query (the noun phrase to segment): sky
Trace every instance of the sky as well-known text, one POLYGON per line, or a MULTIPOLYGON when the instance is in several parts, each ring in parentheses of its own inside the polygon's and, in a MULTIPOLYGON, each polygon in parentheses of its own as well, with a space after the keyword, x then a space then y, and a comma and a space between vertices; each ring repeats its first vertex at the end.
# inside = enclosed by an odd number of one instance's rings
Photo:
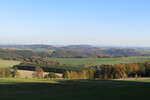
POLYGON ((38 44, 61 45, 77 45, 81 44, 98 45, 103 45, 126 46, 145 46, 150 47, 150 0, 0 0, 0 44, 38 44))

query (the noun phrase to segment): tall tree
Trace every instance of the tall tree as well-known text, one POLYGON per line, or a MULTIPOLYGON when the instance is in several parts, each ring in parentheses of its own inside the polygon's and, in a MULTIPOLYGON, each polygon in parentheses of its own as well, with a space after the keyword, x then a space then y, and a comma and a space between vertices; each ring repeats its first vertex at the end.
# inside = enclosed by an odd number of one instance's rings
POLYGON ((102 65, 100 66, 101 70, 101 74, 102 74, 104 79, 107 79, 111 77, 112 66, 110 65, 102 65))
POLYGON ((121 64, 118 64, 113 66, 113 71, 116 79, 117 78, 122 78, 126 76, 126 70, 125 65, 121 64))
POLYGON ((18 68, 16 67, 14 67, 12 73, 12 77, 18 77, 19 75, 18 68))
POLYGON ((34 70, 33 77, 35 78, 39 78, 37 79, 43 78, 43 71, 44 73, 43 69, 38 66, 39 67, 35 67, 35 72, 34 70))
POLYGON ((87 70, 87 78, 90 79, 94 79, 94 75, 95 69, 93 68, 91 68, 87 70))

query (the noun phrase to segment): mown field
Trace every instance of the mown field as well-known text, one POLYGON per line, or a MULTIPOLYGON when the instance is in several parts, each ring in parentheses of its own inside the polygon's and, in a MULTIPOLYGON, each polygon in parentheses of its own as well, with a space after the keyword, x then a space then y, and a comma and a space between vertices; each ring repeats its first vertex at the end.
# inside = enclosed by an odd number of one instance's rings
POLYGON ((15 65, 21 64, 20 63, 20 61, 16 61, 8 60, 4 60, 0 59, 0 68, 13 67, 15 65))
POLYGON ((8 78, 0 78, 0 100, 148 100, 150 97, 149 98, 150 90, 150 79, 135 81, 125 81, 105 80, 54 80, 38 79, 34 79, 8 78))
POLYGON ((131 57, 117 58, 46 58, 48 59, 56 61, 58 60, 61 64, 72 65, 80 65, 84 64, 91 65, 95 65, 108 64, 112 64, 127 63, 140 63, 150 61, 150 57, 142 56, 138 57, 131 57))

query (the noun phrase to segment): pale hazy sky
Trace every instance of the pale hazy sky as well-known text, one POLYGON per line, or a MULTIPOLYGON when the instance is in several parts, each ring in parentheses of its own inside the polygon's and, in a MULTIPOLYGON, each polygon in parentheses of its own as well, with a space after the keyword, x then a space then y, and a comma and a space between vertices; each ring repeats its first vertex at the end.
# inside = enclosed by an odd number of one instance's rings
POLYGON ((74 44, 81 44, 104 45, 109 45, 132 46, 150 46, 150 0, 0 0, 0 44, 46 44, 59 45, 63 44, 67 45, 74 44))

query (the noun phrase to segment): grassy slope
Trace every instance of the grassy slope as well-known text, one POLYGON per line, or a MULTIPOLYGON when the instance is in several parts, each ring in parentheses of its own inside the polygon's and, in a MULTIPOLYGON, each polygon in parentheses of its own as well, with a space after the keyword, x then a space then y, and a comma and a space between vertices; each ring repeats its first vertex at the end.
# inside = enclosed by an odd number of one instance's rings
POLYGON ((2 68, 6 67, 4 68, 9 67, 14 67, 12 66, 17 65, 21 62, 19 61, 17 61, 5 60, 0 59, 0 68, 4 67, 2 68))
POLYGON ((113 64, 126 63, 130 63, 143 62, 150 61, 150 57, 146 57, 142 56, 144 57, 131 57, 117 58, 48 58, 55 61, 58 60, 61 64, 74 65, 88 64, 93 65, 109 64, 113 64))
POLYGON ((48 100, 94 100, 92 99, 99 100, 145 100, 149 98, 150 91, 150 80, 134 81, 116 81, 110 80, 106 81, 102 80, 47 80, 41 79, 43 80, 31 79, 20 79, 4 78, 0 78, 0 100, 48 100))

